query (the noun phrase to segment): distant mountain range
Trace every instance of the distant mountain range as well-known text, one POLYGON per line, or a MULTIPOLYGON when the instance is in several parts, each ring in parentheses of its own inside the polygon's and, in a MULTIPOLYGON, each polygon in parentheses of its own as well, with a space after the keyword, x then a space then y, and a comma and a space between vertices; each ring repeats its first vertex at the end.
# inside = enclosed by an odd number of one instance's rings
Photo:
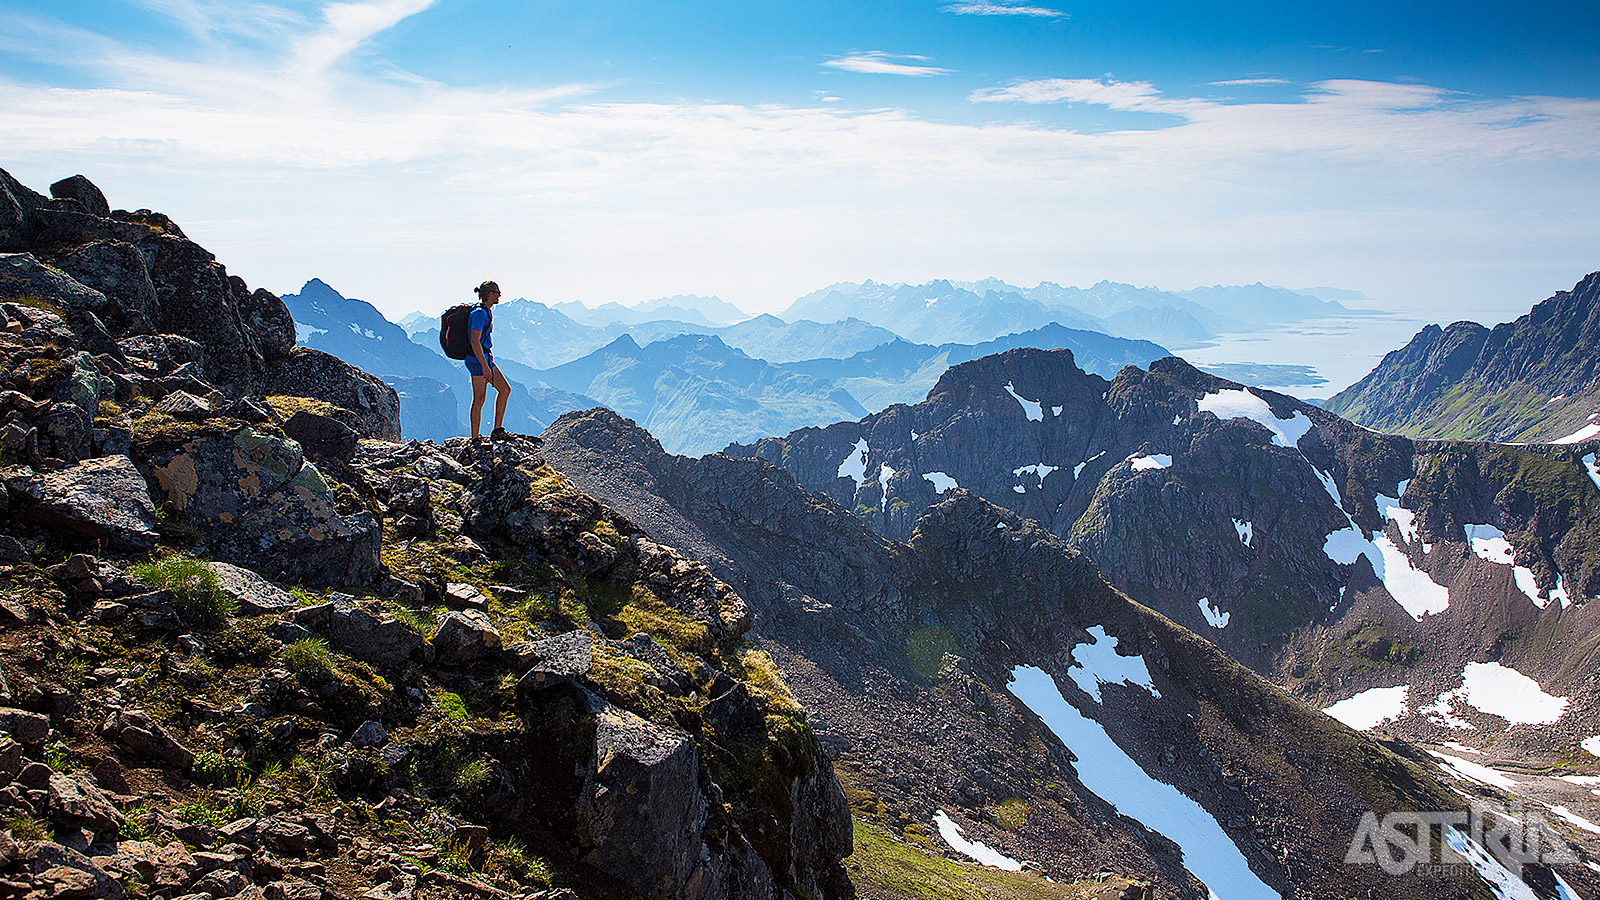
POLYGON ((1325 408, 1370 427, 1420 438, 1456 438, 1502 441, 1544 441, 1600 434, 1600 271, 1544 301, 1516 321, 1489 328, 1474 322, 1457 322, 1445 328, 1429 324, 1403 348, 1390 352, 1367 377, 1326 401, 1325 408))

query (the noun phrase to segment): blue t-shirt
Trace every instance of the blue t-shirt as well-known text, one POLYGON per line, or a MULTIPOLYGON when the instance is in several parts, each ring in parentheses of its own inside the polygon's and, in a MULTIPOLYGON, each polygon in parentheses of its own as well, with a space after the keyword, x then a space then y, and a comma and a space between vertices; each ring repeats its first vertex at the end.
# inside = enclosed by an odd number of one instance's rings
POLYGON ((490 355, 492 344, 492 316, 487 308, 479 306, 471 310, 469 317, 469 330, 481 330, 481 346, 486 356, 490 355))

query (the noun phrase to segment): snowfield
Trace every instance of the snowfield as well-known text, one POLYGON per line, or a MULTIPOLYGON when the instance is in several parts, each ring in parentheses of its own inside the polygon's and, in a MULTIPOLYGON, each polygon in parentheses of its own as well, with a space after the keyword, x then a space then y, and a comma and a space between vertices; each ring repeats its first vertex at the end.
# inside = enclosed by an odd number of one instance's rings
POLYGON ((1546 725, 1556 722, 1565 712, 1569 703, 1568 699, 1547 694, 1538 682, 1514 669, 1496 662, 1480 663, 1475 662, 1466 664, 1463 674, 1462 699, 1479 710, 1505 719, 1512 724, 1546 725))
POLYGON ((1018 666, 1012 670, 1009 691, 1044 721, 1047 726, 1077 757, 1075 767, 1084 786, 1125 814, 1175 842, 1182 849, 1184 866, 1208 886, 1211 896, 1225 900, 1282 900, 1249 869, 1248 862, 1216 820, 1199 804, 1174 787, 1149 776, 1111 738, 1099 723, 1085 716, 1066 701, 1048 674, 1033 666, 1018 666))
POLYGON ((1582 457, 1582 461, 1592 482, 1600 489, 1600 466, 1597 462, 1595 453, 1589 453, 1582 457))
POLYGON ((1021 405, 1027 419, 1033 421, 1042 421, 1043 417, 1042 404, 1036 401, 1028 400, 1019 395, 1015 389, 1013 383, 1009 382, 1003 386, 1006 392, 1021 405))
POLYGON ((1021 871, 1021 863, 979 842, 969 841, 963 837, 960 827, 941 810, 936 811, 935 822, 941 836, 952 849, 982 864, 1012 871, 1021 871))
POLYGON ((1154 686, 1142 656, 1121 656, 1116 651, 1118 640, 1107 634, 1102 626, 1094 626, 1087 630, 1092 642, 1075 644, 1070 652, 1074 665, 1067 673, 1072 680, 1097 703, 1101 702, 1100 684, 1126 683, 1142 687, 1159 699, 1160 695, 1154 686))
POLYGON ((1324 708, 1323 712, 1351 728, 1364 731, 1406 714, 1409 685, 1399 685, 1394 687, 1369 689, 1324 708))
POLYGON ((1273 443, 1278 446, 1293 448, 1312 426, 1311 420, 1298 410, 1288 419, 1281 419, 1272 412, 1267 402, 1247 389, 1233 389, 1209 394, 1198 401, 1198 410, 1213 413, 1220 420, 1244 418, 1257 422, 1273 433, 1273 443))
POLYGON ((1171 456, 1166 454, 1156 454, 1147 456, 1141 454, 1128 457, 1134 471, 1170 468, 1172 462, 1171 456))
POLYGON ((1252 546, 1254 530, 1253 522, 1236 519, 1232 519, 1233 526, 1241 543, 1246 546, 1252 546))
POLYGON ((941 471, 936 471, 923 474, 922 477, 930 483, 937 494, 942 494, 951 489, 959 486, 954 478, 941 471))
POLYGON ((840 463, 837 473, 838 477, 848 477, 855 481, 858 492, 865 482, 866 462, 868 451, 866 438, 862 438, 855 443, 851 453, 840 463))
POLYGON ((1555 444, 1567 444, 1578 443, 1600 434, 1600 423, 1591 423, 1564 437, 1551 441, 1555 444))
POLYGON ((1198 605, 1207 623, 1215 628, 1221 629, 1226 627, 1231 617, 1231 613, 1222 611, 1219 607, 1214 606, 1210 603, 1208 598, 1200 598, 1198 605))
POLYGON ((886 514, 889 487, 890 481, 897 471, 886 464, 880 465, 880 471, 878 480, 881 490, 881 511, 886 514))

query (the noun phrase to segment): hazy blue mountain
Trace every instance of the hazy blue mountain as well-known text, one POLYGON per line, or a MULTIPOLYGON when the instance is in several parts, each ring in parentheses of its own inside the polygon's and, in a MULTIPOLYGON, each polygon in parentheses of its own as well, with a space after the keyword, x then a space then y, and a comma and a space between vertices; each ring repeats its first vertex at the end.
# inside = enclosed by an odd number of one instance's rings
POLYGON ((982 294, 941 279, 918 285, 886 284, 870 281, 859 283, 840 283, 799 298, 781 316, 787 321, 806 319, 825 323, 841 321, 852 316, 890 330, 907 339, 923 343, 976 343, 1013 333, 1030 330, 1054 322, 1091 330, 1101 330, 1100 321, 1064 307, 1053 309, 1013 292, 991 290, 982 294))
POLYGON ((746 440, 866 414, 864 408, 850 394, 829 381, 748 356, 712 335, 689 334, 641 345, 626 334, 584 358, 538 372, 540 379, 553 387, 592 397, 650 430, 671 452, 699 455, 721 449, 731 441, 746 440))
POLYGON ((1014 348, 1069 349, 1082 370, 1110 379, 1128 365, 1147 367, 1151 361, 1172 355, 1166 348, 1152 342, 1125 339, 1053 324, 1038 329, 1010 335, 979 344, 947 344, 935 346, 900 339, 841 359, 820 358, 787 364, 788 369, 833 380, 873 412, 897 403, 913 404, 921 401, 950 366, 1014 348))
POLYGON ((842 357, 899 339, 895 333, 852 317, 842 321, 826 324, 805 320, 789 322, 769 314, 764 314, 714 332, 727 344, 755 357, 778 363, 822 357, 842 357))
POLYGON ((631 306, 610 302, 592 308, 574 300, 554 304, 550 307, 577 322, 597 327, 615 324, 633 325, 660 320, 668 320, 703 326, 726 325, 746 319, 748 315, 734 305, 714 296, 676 295, 650 300, 631 306))
MULTIPOLYGON (((385 379, 401 396, 401 428, 404 437, 437 440, 468 433, 464 423, 470 404, 470 379, 461 363, 442 356, 437 343, 438 317, 416 313, 406 317, 416 337, 415 341, 405 328, 389 321, 368 302, 344 296, 319 279, 311 279, 298 293, 281 296, 295 321, 300 344, 321 350, 385 379)), ((507 409, 506 427, 520 433, 538 434, 564 412, 601 405, 590 399, 558 391, 512 374, 508 366, 501 365, 513 387, 513 398, 507 409)))
POLYGON ((1309 293, 1257 283, 1250 285, 1200 287, 1176 293, 1228 318, 1249 325, 1284 323, 1308 319, 1357 314, 1334 299, 1322 299, 1309 293))

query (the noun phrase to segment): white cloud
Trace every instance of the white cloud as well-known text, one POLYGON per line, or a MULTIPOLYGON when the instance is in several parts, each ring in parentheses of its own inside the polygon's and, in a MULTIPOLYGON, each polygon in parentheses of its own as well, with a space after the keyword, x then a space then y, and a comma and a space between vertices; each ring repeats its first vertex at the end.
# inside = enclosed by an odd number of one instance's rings
POLYGON ((434 4, 435 0, 371 0, 371 2, 353 2, 331 3, 323 7, 323 26, 307 36, 296 46, 291 68, 303 75, 319 73, 356 49, 373 36, 392 27, 408 17, 424 11, 434 4))
MULTIPOLYGON (((0 13, 0 50, 74 66, 78 81, 103 86, 81 90, 0 80, 1 165, 35 189, 78 171, 96 180, 116 205, 162 209, 250 283, 288 291, 315 275, 390 312, 439 307, 488 276, 508 285, 508 293, 548 299, 629 300, 675 293, 717 293, 755 309, 775 309, 807 290, 848 276, 907 281, 941 277, 1089 283, 1100 278, 1173 286, 1245 281, 1350 285, 1377 297, 1432 298, 1458 319, 1456 301, 1525 303, 1571 284, 1592 266, 1595 227, 1583 201, 1600 190, 1600 100, 1549 97, 1467 98, 1436 87, 1361 81, 1322 81, 1271 102, 1223 102, 1170 94, 1142 81, 1055 79, 1014 83, 975 95, 999 120, 979 125, 927 120, 902 109, 853 110, 824 93, 804 105, 610 102, 600 86, 560 83, 501 92, 410 78, 378 59, 339 64, 421 0, 297 20, 259 19, 286 30, 275 51, 227 34, 256 27, 244 22, 212 27, 219 43, 164 57, 48 20, 0 13), (1162 127, 1097 133, 1004 117, 1052 101, 1173 115, 1162 127)), ((924 59, 854 54, 908 68, 933 68, 924 59)))
POLYGON ((1249 86, 1286 84, 1290 83, 1287 79, 1279 78, 1244 78, 1209 82, 1215 86, 1249 86))
POLYGON ((1049 18, 1063 18, 1068 14, 1056 9, 1037 6, 1024 5, 1023 0, 971 0, 971 2, 958 2, 944 7, 945 11, 961 15, 1006 15, 1049 18))
POLYGON ((920 77, 947 74, 949 70, 939 67, 916 64, 927 60, 924 56, 895 56, 879 51, 871 51, 843 56, 825 61, 824 66, 850 72, 864 74, 881 74, 920 77), (910 63, 894 61, 898 59, 915 61, 910 63))

